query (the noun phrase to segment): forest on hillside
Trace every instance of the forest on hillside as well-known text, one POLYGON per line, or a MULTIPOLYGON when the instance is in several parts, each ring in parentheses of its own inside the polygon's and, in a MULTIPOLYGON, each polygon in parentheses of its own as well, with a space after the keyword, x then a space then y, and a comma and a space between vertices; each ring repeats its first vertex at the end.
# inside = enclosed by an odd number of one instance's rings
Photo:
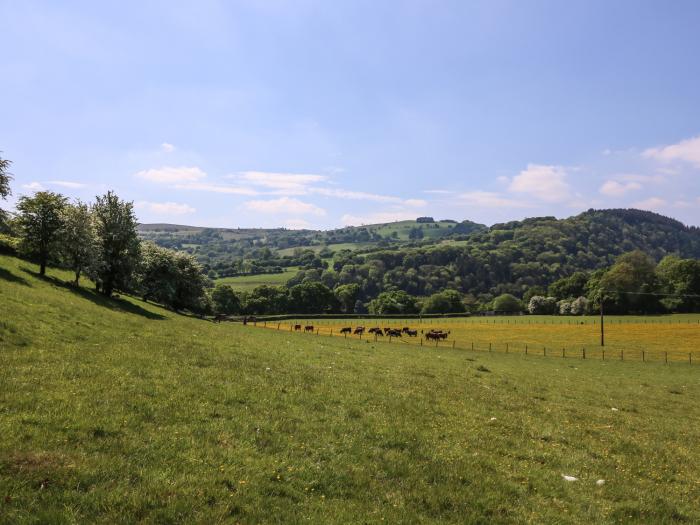
MULTIPOLYGON (((94 203, 70 202, 65 196, 47 190, 19 198, 16 214, 0 210, 0 250, 38 263, 41 276, 49 263, 74 270, 76 287, 84 274, 107 296, 115 292, 132 293, 177 310, 226 314, 318 313, 375 313, 379 314, 480 312, 487 311, 581 314, 595 310, 602 301, 616 313, 654 313, 700 310, 700 229, 654 213, 637 210, 593 210, 562 220, 551 217, 533 218, 485 227, 469 222, 435 221, 427 216, 404 226, 408 231, 405 243, 353 247, 352 243, 334 252, 327 244, 318 249, 297 248, 287 255, 260 241, 259 232, 247 230, 228 236, 214 229, 198 229, 199 241, 211 237, 242 253, 240 269, 273 271, 281 266, 298 266, 301 270, 283 286, 262 286, 245 293, 211 280, 212 270, 181 244, 176 251, 144 239, 131 203, 121 200, 113 191, 97 197, 94 203), (415 233, 417 227, 437 229, 443 224, 460 238, 447 243, 441 234, 427 239, 415 233)), ((0 199, 11 193, 10 161, 0 159, 0 199)), ((398 232, 396 225, 375 225, 374 229, 353 228, 345 230, 381 236, 381 232, 398 232)), ((274 230, 288 239, 315 235, 319 232, 274 230)), ((332 232, 320 232, 328 239, 351 239, 332 232)), ((177 233, 163 225, 166 234, 177 233)))

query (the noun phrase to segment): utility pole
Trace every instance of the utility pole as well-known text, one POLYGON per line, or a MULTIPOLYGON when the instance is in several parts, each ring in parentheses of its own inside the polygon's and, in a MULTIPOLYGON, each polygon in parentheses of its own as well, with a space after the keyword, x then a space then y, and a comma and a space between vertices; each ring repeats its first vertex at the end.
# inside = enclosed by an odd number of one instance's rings
POLYGON ((600 312, 600 328, 601 344, 600 342, 601 347, 605 347, 604 334, 604 306, 603 308, 604 298, 602 294, 601 293, 600 312))

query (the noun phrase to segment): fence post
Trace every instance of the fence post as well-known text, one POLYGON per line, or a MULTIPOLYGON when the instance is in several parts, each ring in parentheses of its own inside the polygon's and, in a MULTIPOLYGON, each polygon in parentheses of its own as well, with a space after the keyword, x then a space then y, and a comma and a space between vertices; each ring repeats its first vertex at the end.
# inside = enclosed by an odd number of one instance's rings
POLYGON ((688 353, 689 359, 689 364, 692 365, 692 356, 691 352, 688 353))
POLYGON ((506 353, 508 353, 509 349, 509 343, 506 343, 506 353))
POLYGON ((582 348, 582 357, 585 361, 586 358, 586 355, 585 348, 582 348))
POLYGON ((565 358, 566 357, 565 352, 565 348, 562 348, 562 358, 565 358))
POLYGON ((543 350, 543 354, 546 358, 547 353, 546 355, 546 347, 544 347, 543 350))
POLYGON ((471 345, 471 350, 474 351, 474 342, 472 342, 471 345))
POLYGON ((623 362, 624 360, 624 351, 622 350, 620 350, 620 358, 623 362))
POLYGON ((423 344, 423 340, 421 337, 420 341, 420 345, 422 348, 423 344))
POLYGON ((669 352, 665 351, 665 364, 668 364, 668 353, 669 352))
POLYGON ((455 346, 456 341, 454 339, 453 342, 452 348, 453 348, 454 350, 455 346))
POLYGON ((604 362, 605 358, 605 351, 603 348, 602 353, 602 359, 604 362))
POLYGON ((489 343, 489 352, 493 351, 492 350, 492 343, 489 343))
POLYGON ((646 351, 642 350, 642 357, 644 363, 645 361, 645 352, 646 351))

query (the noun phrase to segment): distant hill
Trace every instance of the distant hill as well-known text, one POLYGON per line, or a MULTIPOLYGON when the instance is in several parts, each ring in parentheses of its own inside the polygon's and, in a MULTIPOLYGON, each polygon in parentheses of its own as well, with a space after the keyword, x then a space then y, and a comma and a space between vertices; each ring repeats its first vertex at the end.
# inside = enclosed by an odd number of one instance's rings
POLYGON ((671 252, 686 257, 700 258, 700 229, 686 226, 677 220, 651 212, 633 209, 589 210, 570 218, 538 217, 487 226, 468 221, 439 220, 431 222, 426 219, 348 227, 331 230, 243 229, 207 228, 166 224, 143 224, 139 229, 143 238, 152 240, 163 246, 190 252, 198 258, 212 278, 258 273, 281 272, 283 268, 321 269, 332 265, 338 273, 368 260, 382 260, 382 268, 373 272, 381 279, 370 286, 374 291, 392 287, 420 295, 447 287, 466 292, 495 293, 506 291, 517 293, 530 286, 544 286, 558 278, 580 270, 592 270, 610 265, 619 254, 638 249, 658 260, 671 252), (357 254, 355 259, 347 254, 357 254))

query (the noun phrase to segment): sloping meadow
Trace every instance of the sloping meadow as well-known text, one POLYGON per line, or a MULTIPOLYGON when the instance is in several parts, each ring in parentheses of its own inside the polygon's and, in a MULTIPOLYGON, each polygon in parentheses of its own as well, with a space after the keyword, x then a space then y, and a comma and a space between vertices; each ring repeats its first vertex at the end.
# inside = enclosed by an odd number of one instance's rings
POLYGON ((613 523, 618 522, 663 523, 699 521, 700 379, 697 367, 594 360, 555 360, 446 348, 432 349, 256 329, 232 323, 217 324, 178 315, 130 298, 108 300, 63 284, 70 276, 50 270, 48 279, 38 279, 29 263, 0 256, 0 523, 126 523, 130 522, 351 523, 613 523))

